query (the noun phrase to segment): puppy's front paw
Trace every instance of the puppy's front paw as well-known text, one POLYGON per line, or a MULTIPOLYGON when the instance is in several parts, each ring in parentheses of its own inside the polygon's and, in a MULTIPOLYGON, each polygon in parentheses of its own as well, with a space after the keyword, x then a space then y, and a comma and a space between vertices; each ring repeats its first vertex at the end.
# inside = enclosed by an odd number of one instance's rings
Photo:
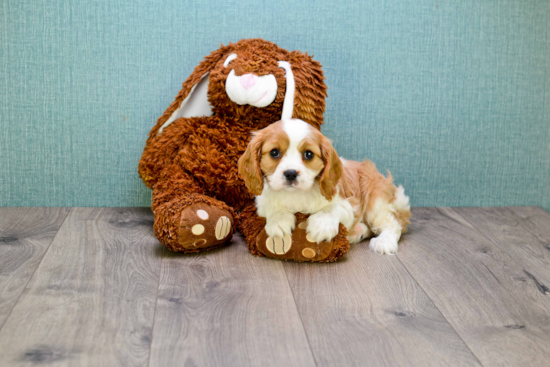
POLYGON ((286 236, 291 236, 292 232, 295 227, 296 219, 295 215, 290 213, 284 212, 278 212, 271 216, 266 219, 266 224, 265 228, 266 232, 269 237, 276 237, 283 238, 286 236))
POLYGON ((379 236, 371 239, 370 241, 369 248, 376 252, 380 254, 396 254, 398 249, 398 242, 394 235, 386 232, 382 232, 379 236))
POLYGON ((309 242, 315 242, 320 243, 324 241, 330 241, 338 234, 339 230, 339 220, 335 216, 328 213, 317 213, 310 216, 307 221, 307 235, 306 237, 309 242))

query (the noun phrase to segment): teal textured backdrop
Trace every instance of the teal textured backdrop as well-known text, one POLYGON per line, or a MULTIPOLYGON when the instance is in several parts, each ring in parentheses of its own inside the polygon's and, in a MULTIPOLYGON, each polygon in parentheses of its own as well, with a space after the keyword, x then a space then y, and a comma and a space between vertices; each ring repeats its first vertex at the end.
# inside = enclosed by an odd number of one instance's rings
POLYGON ((151 192, 140 181, 136 169, 147 134, 157 118, 173 100, 182 83, 202 58, 221 44, 255 36, 270 40, 285 48, 307 51, 323 64, 329 92, 324 133, 333 139, 340 154, 349 159, 371 158, 382 171, 390 169, 397 183, 403 184, 414 206, 540 205, 550 210, 550 5, 549 1, 403 0, 292 1, 118 0, 68 2, 56 0, 3 0, 0 5, 0 206, 149 206, 151 192))

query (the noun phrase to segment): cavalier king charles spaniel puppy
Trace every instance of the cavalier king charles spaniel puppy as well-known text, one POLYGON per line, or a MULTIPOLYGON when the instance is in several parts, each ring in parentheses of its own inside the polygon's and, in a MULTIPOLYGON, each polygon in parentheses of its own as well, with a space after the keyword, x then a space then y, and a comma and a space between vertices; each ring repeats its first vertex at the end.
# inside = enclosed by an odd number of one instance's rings
POLYGON ((340 222, 349 230, 349 243, 357 243, 365 238, 376 236, 370 240, 370 248, 378 253, 396 254, 401 234, 405 232, 410 218, 409 198, 404 194, 403 186, 395 187, 388 171, 388 179, 381 175, 371 161, 357 162, 340 158, 329 140, 313 127, 300 119, 287 119, 275 123, 262 130, 255 132, 244 154, 238 161, 239 171, 250 191, 256 195, 257 215, 267 218, 265 229, 268 236, 283 238, 294 230, 296 222, 295 213, 310 214, 307 223, 308 240, 319 243, 330 240, 338 234, 340 222))

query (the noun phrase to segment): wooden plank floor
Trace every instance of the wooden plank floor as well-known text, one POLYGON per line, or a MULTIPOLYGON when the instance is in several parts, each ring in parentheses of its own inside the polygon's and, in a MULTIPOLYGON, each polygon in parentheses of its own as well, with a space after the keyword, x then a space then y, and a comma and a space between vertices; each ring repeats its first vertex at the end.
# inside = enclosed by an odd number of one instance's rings
POLYGON ((166 251, 153 236, 151 210, 144 208, 0 208, 0 366, 462 366, 550 366, 550 213, 536 207, 510 207, 502 208, 414 208, 410 232, 404 236, 397 256, 380 256, 368 250, 368 240, 352 247, 345 260, 331 264, 300 264, 250 256, 241 236, 236 235, 231 246, 201 254, 183 255, 166 251))

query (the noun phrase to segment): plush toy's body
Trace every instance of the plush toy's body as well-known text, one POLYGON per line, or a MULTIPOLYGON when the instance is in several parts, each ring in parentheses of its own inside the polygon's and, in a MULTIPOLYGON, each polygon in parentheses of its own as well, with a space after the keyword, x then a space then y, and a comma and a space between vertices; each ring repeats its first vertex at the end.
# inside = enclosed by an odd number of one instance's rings
POLYGON ((183 84, 182 90, 150 132, 139 166, 139 173, 147 186, 153 189, 154 230, 159 241, 172 250, 182 252, 198 252, 222 246, 229 241, 239 220, 238 214, 246 210, 248 214, 241 218, 240 227, 250 247, 261 230, 262 219, 255 214, 253 198, 238 173, 237 162, 246 149, 252 132, 263 128, 285 116, 300 118, 318 129, 323 122, 326 88, 320 64, 298 51, 288 52, 269 42, 259 39, 250 39, 223 46, 206 57, 183 84))

